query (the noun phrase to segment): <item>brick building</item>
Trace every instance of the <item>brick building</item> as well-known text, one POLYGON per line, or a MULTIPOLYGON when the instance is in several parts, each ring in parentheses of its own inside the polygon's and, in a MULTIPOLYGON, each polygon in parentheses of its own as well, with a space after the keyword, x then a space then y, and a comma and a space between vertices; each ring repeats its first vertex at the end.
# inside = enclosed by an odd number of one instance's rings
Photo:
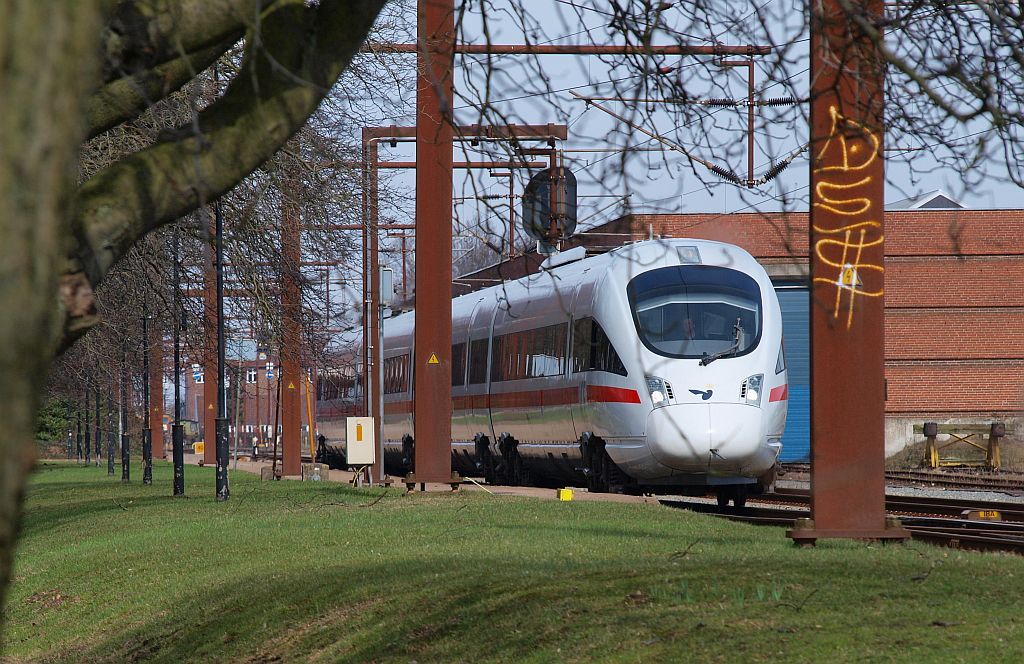
MULTIPOLYGON (((273 446, 272 432, 276 423, 279 433, 281 428, 280 415, 277 411, 280 362, 275 358, 268 358, 264 355, 262 359, 245 360, 241 361, 229 360, 227 372, 229 377, 227 394, 229 421, 233 445, 237 410, 240 430, 239 450, 250 453, 254 437, 262 452, 273 446)), ((204 421, 204 398, 203 389, 205 375, 200 364, 183 366, 184 382, 183 401, 184 419, 196 421, 199 429, 199 440, 205 440, 204 421)), ((308 454, 308 426, 307 406, 313 409, 315 422, 316 396, 314 389, 311 402, 307 402, 307 385, 305 381, 295 387, 300 391, 300 399, 302 423, 302 439, 304 454, 308 454)))
MULTIPOLYGON (((895 453, 914 440, 912 426, 927 421, 952 422, 1017 422, 1024 399, 1024 210, 935 209, 956 203, 937 195, 889 207, 885 214, 885 294, 886 445, 887 454, 895 453)), ((807 213, 772 213, 628 215, 574 236, 564 247, 583 246, 598 251, 648 237, 689 237, 729 242, 745 248, 764 265, 776 285, 783 308, 784 330, 791 385, 784 460, 806 460, 809 451, 808 248, 807 213)), ((456 279, 455 292, 459 294, 535 271, 543 258, 533 252, 456 279)))

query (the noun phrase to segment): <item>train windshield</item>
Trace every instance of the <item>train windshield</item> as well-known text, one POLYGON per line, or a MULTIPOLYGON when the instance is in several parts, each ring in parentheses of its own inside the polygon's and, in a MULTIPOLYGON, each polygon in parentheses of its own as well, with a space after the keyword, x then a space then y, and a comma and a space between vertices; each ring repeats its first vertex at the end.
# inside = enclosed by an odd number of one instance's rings
POLYGON ((635 324, 641 340, 648 349, 660 355, 676 358, 730 357, 746 354, 753 350, 760 339, 762 313, 760 288, 753 278, 737 270, 715 266, 683 265, 656 269, 637 276, 626 286, 635 324))

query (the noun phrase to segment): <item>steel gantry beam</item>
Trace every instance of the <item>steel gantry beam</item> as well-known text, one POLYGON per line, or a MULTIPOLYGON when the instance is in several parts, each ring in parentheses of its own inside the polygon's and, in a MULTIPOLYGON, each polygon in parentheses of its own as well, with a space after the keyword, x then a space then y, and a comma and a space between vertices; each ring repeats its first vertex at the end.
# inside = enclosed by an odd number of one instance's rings
MULTIPOLYGON (((695 46, 677 45, 655 46, 603 45, 455 45, 454 0, 418 0, 417 44, 368 44, 363 51, 410 53, 417 54, 416 153, 416 195, 415 302, 417 317, 414 336, 415 346, 412 371, 415 394, 414 413, 415 471, 406 478, 407 487, 428 482, 453 483, 458 479, 451 471, 450 455, 451 399, 450 370, 451 357, 452 179, 454 130, 451 114, 453 95, 453 63, 455 53, 472 54, 550 55, 764 55, 771 51, 769 46, 695 46)), ((373 291, 377 289, 376 224, 368 220, 370 235, 364 245, 373 256, 364 256, 364 269, 369 263, 369 297, 363 298, 370 317, 379 309, 373 291)), ((376 340, 376 324, 371 324, 364 335, 364 348, 370 348, 369 339, 376 340)), ((502 135, 506 127, 484 127, 479 132, 502 135)), ((364 148, 364 163, 376 163, 376 149, 371 153, 364 148)), ((368 374, 375 366, 367 349, 365 359, 368 374)), ((365 201, 365 209, 376 210, 376 202, 365 201)), ((375 403, 375 390, 368 390, 368 400, 375 403)), ((378 128, 395 136, 397 128, 378 128)), ((371 184, 369 190, 375 194, 376 186, 371 184)), ((367 380, 372 386, 378 379, 367 380)))
POLYGON ((150 377, 150 420, 152 432, 152 453, 154 459, 166 459, 166 452, 163 424, 164 404, 164 391, 163 387, 164 373, 164 336, 159 324, 154 324, 149 344, 151 372, 150 377))
MULTIPOLYGON (((203 272, 204 286, 204 318, 203 322, 204 340, 202 361, 204 378, 203 389, 203 412, 202 416, 204 441, 203 464, 213 466, 216 462, 216 424, 219 383, 217 377, 217 349, 216 344, 218 323, 216 289, 216 270, 213 246, 208 242, 203 245, 204 257, 204 268, 203 272)), ((214 215, 207 213, 208 237, 213 238, 216 232, 214 215)))
MULTIPOLYGON (((392 125, 388 127, 366 127, 362 133, 364 223, 360 226, 346 225, 330 225, 332 230, 363 230, 363 339, 362 358, 364 369, 364 412, 374 419, 375 431, 382 432, 381 423, 382 408, 380 372, 383 348, 379 348, 380 328, 379 261, 379 236, 381 230, 416 230, 417 224, 379 224, 378 169, 417 168, 418 160, 414 162, 383 162, 379 160, 379 143, 384 142, 407 142, 415 140, 417 128, 392 125)), ((462 125, 452 132, 452 140, 467 141, 543 141, 550 142, 566 139, 568 130, 565 124, 549 124, 540 125, 511 125, 496 127, 477 125, 462 125)), ((479 161, 455 162, 450 160, 451 168, 542 168, 545 163, 534 161, 479 161)), ((379 463, 370 468, 371 476, 383 481, 384 477, 383 465, 379 463)), ((406 288, 405 273, 403 262, 403 294, 406 288)), ((448 222, 450 230, 451 215, 449 202, 448 222)), ((452 181, 449 168, 447 180, 452 181)), ((450 242, 448 251, 450 263, 450 242)))
POLYGON ((451 471, 451 335, 452 201, 453 126, 450 115, 453 99, 454 0, 419 0, 417 42, 416 153, 417 157, 415 214, 417 229, 415 273, 416 318, 412 375, 415 385, 414 420, 415 470, 406 479, 406 484, 433 482, 453 483, 460 480, 451 471))
MULTIPOLYGON (((811 122, 810 299, 811 341, 811 519, 801 522, 788 534, 798 543, 812 543, 820 538, 905 539, 910 534, 886 519, 884 461, 884 195, 883 122, 884 96, 882 59, 873 42, 842 9, 840 0, 824 0, 811 6, 811 122)), ((869 17, 881 18, 884 3, 872 0, 858 6, 869 17)))
MULTIPOLYGON (((584 56, 617 55, 681 56, 692 55, 717 56, 738 56, 765 55, 771 52, 771 46, 741 45, 726 45, 722 44, 706 46, 676 44, 662 45, 608 45, 586 44, 459 44, 448 49, 448 53, 489 55, 579 55, 584 56)), ((363 52, 389 53, 417 53, 418 44, 403 44, 374 42, 363 47, 363 52)), ((427 0, 426 5, 451 4, 440 0, 427 0)))
POLYGON ((282 198, 281 246, 282 250, 281 283, 282 330, 280 403, 281 410, 282 476, 301 476, 301 410, 300 391, 302 383, 301 368, 301 296, 300 292, 301 228, 301 213, 298 203, 300 183, 298 178, 287 177, 282 198))

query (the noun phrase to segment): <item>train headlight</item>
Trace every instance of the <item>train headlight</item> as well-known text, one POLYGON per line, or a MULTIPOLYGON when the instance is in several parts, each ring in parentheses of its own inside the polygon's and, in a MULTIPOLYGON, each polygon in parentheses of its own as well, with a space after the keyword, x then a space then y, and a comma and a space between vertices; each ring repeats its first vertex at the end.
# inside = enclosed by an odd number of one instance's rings
POLYGON ((661 378, 650 376, 646 376, 646 383, 650 397, 655 407, 658 407, 667 405, 667 391, 665 381, 661 378))
POLYGON ((749 405, 759 406, 761 397, 761 393, 763 382, 763 374, 759 374, 748 377, 744 383, 743 395, 746 403, 749 405))

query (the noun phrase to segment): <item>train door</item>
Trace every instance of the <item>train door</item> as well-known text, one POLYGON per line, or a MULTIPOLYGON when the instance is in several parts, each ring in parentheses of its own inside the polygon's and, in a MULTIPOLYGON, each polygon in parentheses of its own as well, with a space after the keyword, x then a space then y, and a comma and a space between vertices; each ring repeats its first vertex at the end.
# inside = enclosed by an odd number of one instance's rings
POLYGON ((586 423, 592 420, 588 411, 587 396, 587 373, 574 371, 574 349, 577 345, 575 331, 578 326, 577 322, 593 316, 593 302, 598 280, 589 274, 590 270, 585 270, 573 298, 570 336, 569 371, 570 384, 576 389, 577 393, 571 408, 571 415, 574 431, 574 439, 578 440, 588 428, 586 423))
POLYGON ((495 441, 489 405, 490 343, 497 307, 488 299, 481 299, 474 310, 469 324, 467 338, 467 363, 466 384, 463 398, 464 414, 460 424, 460 431, 471 440, 478 434, 485 434, 493 445, 495 441))
POLYGON ((476 302, 466 302, 465 298, 453 302, 452 324, 451 371, 452 407, 451 434, 452 440, 453 470, 471 476, 476 475, 475 456, 475 438, 478 432, 472 425, 473 405, 473 396, 467 382, 470 329, 474 315, 483 298, 479 298, 476 302))

